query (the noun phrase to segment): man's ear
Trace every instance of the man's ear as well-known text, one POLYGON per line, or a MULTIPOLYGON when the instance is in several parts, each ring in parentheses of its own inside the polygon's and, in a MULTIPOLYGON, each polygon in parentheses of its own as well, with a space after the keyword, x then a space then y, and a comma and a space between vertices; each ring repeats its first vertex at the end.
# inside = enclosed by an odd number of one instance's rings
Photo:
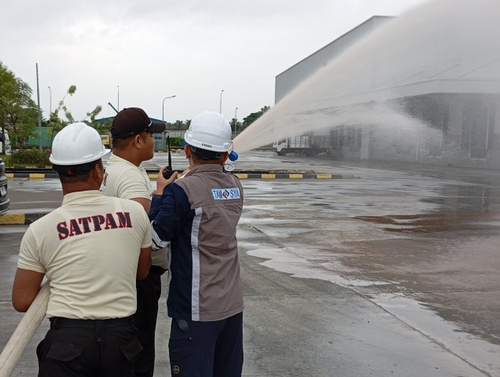
POLYGON ((185 145, 184 147, 184 151, 185 153, 186 159, 189 159, 191 156, 191 150, 189 145, 185 145))
POLYGON ((220 159, 221 165, 224 165, 226 161, 228 158, 229 154, 228 152, 224 152, 221 157, 220 159))
POLYGON ((98 162, 91 171, 91 177, 95 179, 96 182, 99 182, 99 186, 101 185, 104 179, 104 168, 102 162, 98 162))
POLYGON ((142 143, 142 138, 141 134, 135 134, 133 138, 133 142, 136 147, 140 148, 142 143))

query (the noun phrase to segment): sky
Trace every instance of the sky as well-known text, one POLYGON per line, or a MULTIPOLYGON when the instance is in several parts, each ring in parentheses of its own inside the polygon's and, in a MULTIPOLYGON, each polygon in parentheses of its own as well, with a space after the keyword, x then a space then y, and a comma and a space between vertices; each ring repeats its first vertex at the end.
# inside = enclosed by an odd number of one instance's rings
POLYGON ((19 78, 28 83, 33 90, 33 99, 37 102, 37 64, 40 102, 44 118, 56 108, 70 86, 75 85, 77 89, 74 95, 65 99, 65 104, 76 120, 82 120, 98 105, 102 106, 101 117, 114 116, 113 108, 142 107, 150 117, 171 122, 190 119, 202 111, 221 111, 229 120, 235 117, 240 120, 266 106, 274 106, 275 77, 295 64, 331 42, 374 15, 397 16, 431 0, 255 0, 251 1, 225 0, 89 0, 81 1, 53 0, 4 0, 1 7, 0 20, 0 61, 19 78))

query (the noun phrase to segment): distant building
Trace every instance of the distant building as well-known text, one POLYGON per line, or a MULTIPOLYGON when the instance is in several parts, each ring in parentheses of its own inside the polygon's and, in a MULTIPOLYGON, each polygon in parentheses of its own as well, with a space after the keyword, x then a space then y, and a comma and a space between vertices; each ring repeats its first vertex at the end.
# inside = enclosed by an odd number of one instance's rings
MULTIPOLYGON (((470 167, 487 168, 500 170, 500 51, 492 45, 484 54, 455 57, 437 64, 423 64, 405 77, 400 76, 386 86, 379 85, 374 88, 377 98, 397 104, 413 117, 429 126, 428 130, 409 136, 406 130, 398 130, 385 133, 375 127, 340 126, 330 130, 329 141, 336 157, 346 159, 401 161, 470 167)), ((343 53, 348 48, 392 19, 392 17, 374 16, 321 49, 276 76, 275 91, 275 102, 279 102, 296 87, 343 53)), ((365 63, 369 70, 386 70, 384 56, 378 56, 375 45, 372 59, 365 63)))

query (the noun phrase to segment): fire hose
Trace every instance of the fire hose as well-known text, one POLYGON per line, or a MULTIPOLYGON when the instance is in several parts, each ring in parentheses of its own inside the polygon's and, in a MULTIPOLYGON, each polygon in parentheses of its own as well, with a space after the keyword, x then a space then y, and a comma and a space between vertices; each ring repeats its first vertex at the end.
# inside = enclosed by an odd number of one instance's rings
POLYGON ((49 285, 46 281, 42 286, 38 294, 27 311, 26 312, 0 355, 0 377, 10 377, 23 353, 45 316, 48 302, 49 292, 49 285))

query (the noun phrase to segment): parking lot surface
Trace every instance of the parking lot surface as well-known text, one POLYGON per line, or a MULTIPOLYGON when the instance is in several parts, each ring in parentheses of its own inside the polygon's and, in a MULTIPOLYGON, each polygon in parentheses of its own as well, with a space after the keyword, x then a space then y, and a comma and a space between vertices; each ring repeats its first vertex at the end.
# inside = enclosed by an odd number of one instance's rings
MULTIPOLYGON (((238 228, 239 245, 245 296, 244 328, 245 350, 244 377, 308 376, 500 376, 500 326, 497 319, 500 308, 500 176, 498 172, 414 166, 401 166, 338 162, 323 157, 277 156, 268 151, 250 152, 234 163, 236 169, 310 171, 335 174, 340 179, 243 179, 246 206, 238 228)), ((0 326, 0 349, 5 345, 22 316, 10 306, 10 292, 20 241, 27 225, 1 225, 0 230, 0 314, 3 320, 0 326)), ((14 179, 9 181, 12 213, 43 213, 59 206, 62 196, 57 179, 14 179)), ((164 301, 160 306, 157 343, 157 376, 169 375, 167 346, 170 321, 166 315, 164 301)), ((47 321, 43 321, 13 375, 36 375, 35 347, 47 329, 47 321)), ((157 155, 147 166, 155 169, 166 163, 166 155, 157 155)), ((174 154, 174 168, 182 169, 187 165, 181 154, 174 154)))

